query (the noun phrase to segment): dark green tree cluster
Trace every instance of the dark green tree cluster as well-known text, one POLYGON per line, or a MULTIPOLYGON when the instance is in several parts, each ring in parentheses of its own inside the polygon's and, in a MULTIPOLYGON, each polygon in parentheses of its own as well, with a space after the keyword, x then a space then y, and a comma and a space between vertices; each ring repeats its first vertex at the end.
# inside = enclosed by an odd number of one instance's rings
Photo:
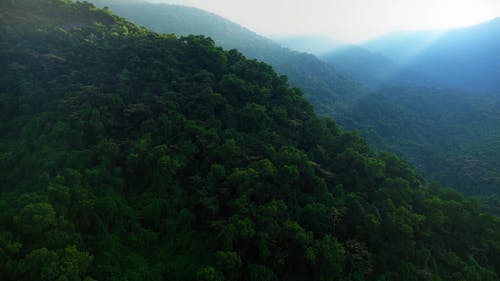
POLYGON ((286 77, 280 77, 266 64, 247 59, 236 50, 225 51, 217 47, 211 39, 199 36, 177 37, 149 32, 90 4, 56 0, 0 0, 0 249, 0 280, 385 280, 498 280, 500 271, 500 219, 481 211, 477 200, 464 197, 454 191, 424 184, 408 163, 393 155, 374 152, 358 134, 341 132, 332 120, 317 117, 298 89, 289 87, 286 77))

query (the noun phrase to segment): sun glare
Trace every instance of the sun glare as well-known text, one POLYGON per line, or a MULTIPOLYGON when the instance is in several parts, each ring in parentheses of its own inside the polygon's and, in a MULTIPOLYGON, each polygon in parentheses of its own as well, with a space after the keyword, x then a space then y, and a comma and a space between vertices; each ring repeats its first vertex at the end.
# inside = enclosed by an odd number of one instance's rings
POLYGON ((469 26, 489 19, 493 17, 488 5, 482 5, 468 1, 458 1, 436 1, 426 14, 424 20, 428 27, 435 29, 435 28, 440 29, 469 26))

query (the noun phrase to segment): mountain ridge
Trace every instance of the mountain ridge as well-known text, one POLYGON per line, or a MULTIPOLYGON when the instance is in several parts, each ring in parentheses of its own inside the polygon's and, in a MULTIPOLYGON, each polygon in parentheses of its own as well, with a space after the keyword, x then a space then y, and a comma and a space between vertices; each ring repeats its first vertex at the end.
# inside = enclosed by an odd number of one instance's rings
MULTIPOLYGON (((164 17, 153 17, 162 13, 168 13, 168 6, 156 5, 154 11, 133 9, 123 10, 118 3, 103 2, 109 4, 119 14, 128 16, 138 22, 142 20, 155 21, 158 32, 175 32, 177 28, 186 33, 202 33, 222 42, 229 42, 230 45, 222 46, 228 49, 236 47, 249 57, 268 62, 279 73, 287 75, 291 84, 302 89, 306 98, 313 103, 317 112, 323 115, 332 116, 342 128, 349 130, 357 130, 377 148, 386 151, 394 151, 412 161, 413 165, 431 181, 436 180, 448 186, 453 186, 468 194, 490 195, 499 193, 498 186, 500 179, 499 166, 495 164, 494 154, 484 152, 496 148, 497 144, 493 140, 499 130, 495 122, 490 121, 498 115, 494 114, 489 118, 483 118, 482 130, 476 130, 476 121, 467 119, 466 114, 485 117, 480 108, 489 107, 490 96, 482 96, 472 108, 461 104, 469 99, 460 95, 461 91, 450 90, 446 87, 439 89, 434 80, 412 71, 403 72, 398 78, 400 83, 391 86, 390 81, 380 84, 369 70, 372 66, 364 61, 358 63, 359 67, 343 68, 331 61, 332 67, 311 55, 283 49, 276 44, 269 44, 268 38, 263 45, 257 44, 262 37, 254 38, 255 34, 247 31, 237 34, 224 32, 228 28, 238 29, 226 26, 226 19, 220 25, 198 17, 192 20, 201 24, 189 27, 189 9, 185 7, 175 13, 171 13, 170 24, 165 24, 164 17), (352 73, 352 76, 336 71, 338 69, 352 73), (352 70, 365 71, 357 76, 352 70), (461 125, 468 126, 464 131, 458 129, 461 125), (454 132, 449 137, 443 132, 454 132), (181 21, 173 21, 177 16, 181 21), (449 105, 448 109, 440 105, 449 105), (214 28, 207 28, 211 23, 214 28), (476 159, 471 162, 465 159, 476 159), (354 78, 362 80, 358 83, 354 78), (491 131, 488 137, 487 130, 491 131)), ((384 61, 373 69, 383 73, 387 71, 384 61)), ((355 55, 356 60, 363 57, 355 55)))
MULTIPOLYGON (((189 11, 203 12, 201 9, 178 5, 150 3, 146 4, 145 8, 138 14, 137 9, 133 10, 120 6, 121 3, 104 0, 92 0, 96 5, 102 7, 106 6, 113 7, 116 13, 139 23, 150 23, 149 27, 160 33, 175 33, 179 35, 198 34, 203 34, 212 38, 221 46, 226 49, 236 48, 244 53, 247 57, 270 63, 279 74, 287 75, 292 85, 300 87, 308 98, 316 107, 320 113, 335 112, 334 107, 339 106, 349 106, 350 99, 357 99, 356 95, 365 96, 372 92, 366 87, 350 79, 341 73, 337 72, 333 67, 321 61, 311 54, 302 53, 285 48, 265 37, 259 35, 241 26, 214 14, 205 12, 204 15, 209 15, 210 20, 205 17, 193 17, 189 11), (157 19, 163 19, 165 15, 169 15, 177 19, 181 13, 186 16, 178 21, 161 22, 157 19), (344 104, 333 102, 341 98, 345 100, 344 104), (349 91, 347 87, 354 87, 356 91, 349 91), (185 18, 191 18, 190 22, 185 22, 185 18), (169 10, 171 7, 175 12, 169 10)), ((140 5, 141 1, 137 1, 136 5, 140 5)))

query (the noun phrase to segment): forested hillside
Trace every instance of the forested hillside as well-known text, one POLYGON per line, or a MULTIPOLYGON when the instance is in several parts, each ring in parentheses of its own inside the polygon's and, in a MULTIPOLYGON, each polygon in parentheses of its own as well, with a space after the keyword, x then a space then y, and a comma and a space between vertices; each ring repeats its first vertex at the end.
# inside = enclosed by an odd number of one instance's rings
POLYGON ((374 152, 357 134, 341 132, 332 120, 318 117, 297 88, 292 88, 266 64, 247 59, 236 50, 224 51, 211 40, 200 36, 177 37, 150 32, 89 4, 58 0, 0 0, 0 116, 0 280, 451 280, 498 280, 500 270, 500 218, 481 212, 478 200, 463 197, 455 191, 425 185, 409 164, 393 155, 374 152))
MULTIPOLYGON (((409 160, 429 181, 435 180, 469 194, 489 196, 500 193, 500 166, 496 151, 500 151, 500 143, 496 140, 500 133, 500 112, 494 107, 497 103, 495 98, 484 95, 475 99, 462 95, 462 91, 439 89, 439 85, 428 75, 402 68, 398 62, 361 48, 344 48, 332 53, 325 53, 322 57, 326 63, 320 61, 312 55, 295 52, 283 48, 269 40, 218 16, 198 9, 183 6, 146 3, 134 0, 126 1, 92 0, 101 7, 108 6, 120 15, 162 33, 174 33, 179 35, 202 34, 209 36, 226 49, 237 48, 247 56, 267 62, 279 73, 288 75, 291 84, 300 87, 304 92, 304 96, 312 103, 319 114, 334 117, 341 127, 348 130, 357 130, 374 146, 382 150, 395 152, 409 160), (373 90, 347 77, 355 78, 377 90, 373 90), (347 75, 340 73, 336 69, 344 71, 347 75)), ((423 32, 387 41, 401 47, 401 51, 391 50, 393 56, 406 56, 411 53, 412 47, 417 47, 435 37, 435 33, 423 32)))

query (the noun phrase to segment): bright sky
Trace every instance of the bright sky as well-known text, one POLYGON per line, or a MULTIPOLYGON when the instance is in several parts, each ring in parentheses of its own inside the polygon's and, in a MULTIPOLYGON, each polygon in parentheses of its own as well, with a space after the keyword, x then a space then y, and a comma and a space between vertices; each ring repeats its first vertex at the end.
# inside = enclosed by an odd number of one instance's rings
POLYGON ((197 7, 220 15, 263 35, 272 36, 301 35, 319 35, 328 36, 347 43, 355 43, 387 33, 400 30, 440 29, 467 26, 482 22, 500 16, 500 0, 147 0, 153 2, 174 3, 197 7))

